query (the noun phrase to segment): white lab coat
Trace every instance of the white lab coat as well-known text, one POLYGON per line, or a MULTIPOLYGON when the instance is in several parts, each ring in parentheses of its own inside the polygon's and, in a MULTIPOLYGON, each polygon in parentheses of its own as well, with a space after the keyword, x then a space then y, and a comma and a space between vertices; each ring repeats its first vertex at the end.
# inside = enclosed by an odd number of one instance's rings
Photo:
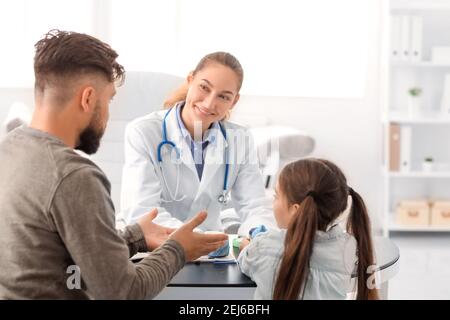
MULTIPOLYGON (((199 181, 191 151, 178 126, 175 107, 166 118, 167 139, 175 143, 181 153, 179 172, 180 176, 178 197, 185 196, 182 201, 171 201, 163 181, 157 158, 157 148, 162 139, 162 123, 167 110, 158 111, 137 119, 128 124, 125 131, 125 163, 122 176, 121 205, 121 215, 128 224, 136 222, 138 218, 147 213, 153 208, 157 208, 159 213, 154 222, 167 226, 177 227, 203 209, 209 213, 206 220, 199 228, 204 231, 211 230, 223 230, 220 219, 220 212, 226 208, 218 202, 218 196, 222 194, 225 171, 225 146, 228 146, 229 160, 228 188, 231 192, 231 203, 241 220, 241 225, 238 232, 241 235, 247 235, 250 228, 263 224, 270 228, 276 228, 270 199, 266 197, 253 140, 246 129, 234 123, 226 122, 227 142, 220 131, 216 133, 214 142, 209 144, 206 149, 202 179, 199 181)), ((172 148, 162 147, 163 168, 167 183, 173 195, 176 187, 177 165, 171 159, 172 148)))

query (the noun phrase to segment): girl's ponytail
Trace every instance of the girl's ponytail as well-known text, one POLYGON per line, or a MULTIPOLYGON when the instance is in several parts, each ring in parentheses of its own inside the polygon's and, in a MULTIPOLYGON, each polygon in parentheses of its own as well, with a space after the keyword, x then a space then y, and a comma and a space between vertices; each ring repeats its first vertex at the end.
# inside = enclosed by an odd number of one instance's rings
POLYGON ((277 278, 275 281, 273 296, 273 300, 296 300, 303 291, 308 277, 309 263, 313 248, 315 235, 318 227, 318 218, 319 214, 314 192, 309 192, 305 199, 301 203, 297 211, 292 218, 288 227, 285 239, 285 249, 281 260, 277 278))
POLYGON ((378 298, 377 290, 373 289, 369 289, 367 285, 370 274, 368 273, 369 267, 375 265, 373 246, 371 236, 371 230, 370 221, 367 210, 363 200, 360 195, 351 188, 349 188, 349 193, 352 198, 352 205, 347 224, 347 231, 354 236, 357 242, 357 256, 358 260, 357 269, 357 286, 358 284, 357 293, 357 299, 360 300, 368 300, 366 299, 374 300, 378 298))

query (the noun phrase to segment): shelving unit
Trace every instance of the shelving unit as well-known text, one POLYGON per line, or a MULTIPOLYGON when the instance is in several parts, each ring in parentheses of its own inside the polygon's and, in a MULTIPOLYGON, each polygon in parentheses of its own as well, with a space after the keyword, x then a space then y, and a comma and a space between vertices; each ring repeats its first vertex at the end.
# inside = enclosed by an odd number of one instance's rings
MULTIPOLYGON (((396 224, 394 220, 390 220, 389 225, 389 232, 450 232, 450 227, 445 227, 431 226, 425 225, 427 226, 410 226, 400 225, 396 224)), ((395 213, 389 213, 392 217, 395 213)))
POLYGON ((392 67, 408 67, 427 68, 450 68, 450 62, 449 64, 445 63, 439 63, 428 61, 413 62, 405 61, 406 62, 400 61, 395 61, 393 62, 392 63, 392 67))
POLYGON ((390 117, 388 121, 391 123, 406 124, 410 125, 419 124, 449 124, 450 126, 450 118, 444 117, 427 117, 425 116, 421 118, 416 117, 414 118, 402 117, 404 116, 397 117, 394 116, 390 117))
POLYGON ((384 127, 384 163, 382 168, 385 182, 384 207, 385 216, 384 223, 384 232, 387 236, 392 232, 450 232, 450 225, 400 225, 396 223, 396 208, 400 201, 415 200, 423 200, 432 201, 437 200, 450 201, 450 115, 449 108, 442 109, 446 75, 450 74, 450 56, 448 62, 438 58, 434 50, 438 47, 450 47, 450 1, 442 0, 389 0, 389 42, 387 55, 389 60, 384 86, 385 96, 382 120, 384 127), (405 144, 410 146, 407 153, 399 152, 399 168, 391 169, 394 153, 391 143, 392 125, 399 129, 400 141, 400 148, 405 144), (410 105, 409 88, 422 88, 420 108, 412 110, 410 105), (435 162, 433 170, 429 172, 422 169, 422 161, 431 156, 435 162), (410 139, 402 140, 401 134, 404 128, 409 128, 410 139), (408 165, 402 167, 407 161, 408 165))
POLYGON ((440 171, 442 172, 431 172, 415 171, 411 171, 409 172, 389 172, 389 176, 392 178, 437 178, 450 179, 450 172, 440 171))
POLYGON ((450 3, 446 0, 398 0, 394 1, 391 1, 391 11, 406 10, 418 10, 422 11, 435 10, 450 10, 450 3))

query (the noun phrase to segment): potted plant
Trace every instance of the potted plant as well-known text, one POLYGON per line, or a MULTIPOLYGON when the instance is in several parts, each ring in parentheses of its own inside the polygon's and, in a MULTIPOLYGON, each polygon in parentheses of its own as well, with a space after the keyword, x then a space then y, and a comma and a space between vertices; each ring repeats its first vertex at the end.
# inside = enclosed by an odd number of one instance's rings
POLYGON ((426 157, 423 162, 422 164, 422 168, 424 172, 431 172, 433 168, 434 159, 431 157, 426 157))
POLYGON ((409 96, 408 97, 408 112, 410 116, 413 116, 419 113, 421 105, 422 88, 415 86, 411 87, 408 91, 409 96))

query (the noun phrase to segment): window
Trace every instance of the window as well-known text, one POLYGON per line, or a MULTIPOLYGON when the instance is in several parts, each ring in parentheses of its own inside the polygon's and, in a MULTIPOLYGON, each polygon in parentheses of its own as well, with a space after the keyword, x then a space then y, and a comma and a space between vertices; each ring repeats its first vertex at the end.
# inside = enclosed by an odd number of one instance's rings
POLYGON ((244 68, 245 78, 242 90, 243 94, 331 98, 363 98, 365 93, 370 41, 375 42, 369 26, 373 14, 369 7, 370 0, 321 0, 307 1, 285 0, 140 0, 127 1, 123 0, 15 0, 0 2, 0 28, 3 42, 0 63, 0 87, 29 86, 33 79, 32 60, 34 53, 33 45, 43 34, 52 28, 71 30, 93 34, 110 43, 119 54, 119 61, 129 70, 162 72, 185 76, 205 54, 218 50, 231 52, 240 60, 244 68))
POLYGON ((209 52, 221 50, 232 52, 241 62, 245 73, 243 93, 266 95, 332 98, 362 98, 365 92, 368 55, 369 29, 369 0, 319 0, 309 1, 271 0, 237 0, 217 1, 203 0, 137 1, 113 0, 112 35, 113 45, 119 52, 127 69, 167 72, 184 76, 194 68, 199 59, 209 52))
POLYGON ((0 25, 2 44, 2 49, 0 53, 0 87, 30 87, 34 85, 33 63, 34 51, 34 44, 46 33, 51 29, 57 28, 63 30, 70 30, 94 34, 94 8, 92 0, 41 0, 37 1, 29 0, 0 1, 0 25))
POLYGON ((133 0, 132 2, 125 0, 112 0, 111 11, 111 45, 119 54, 118 60, 124 65, 126 70, 163 72, 174 74, 178 74, 176 65, 179 48, 177 44, 178 37, 177 32, 177 14, 178 10, 177 5, 178 1, 172 0, 133 0))

